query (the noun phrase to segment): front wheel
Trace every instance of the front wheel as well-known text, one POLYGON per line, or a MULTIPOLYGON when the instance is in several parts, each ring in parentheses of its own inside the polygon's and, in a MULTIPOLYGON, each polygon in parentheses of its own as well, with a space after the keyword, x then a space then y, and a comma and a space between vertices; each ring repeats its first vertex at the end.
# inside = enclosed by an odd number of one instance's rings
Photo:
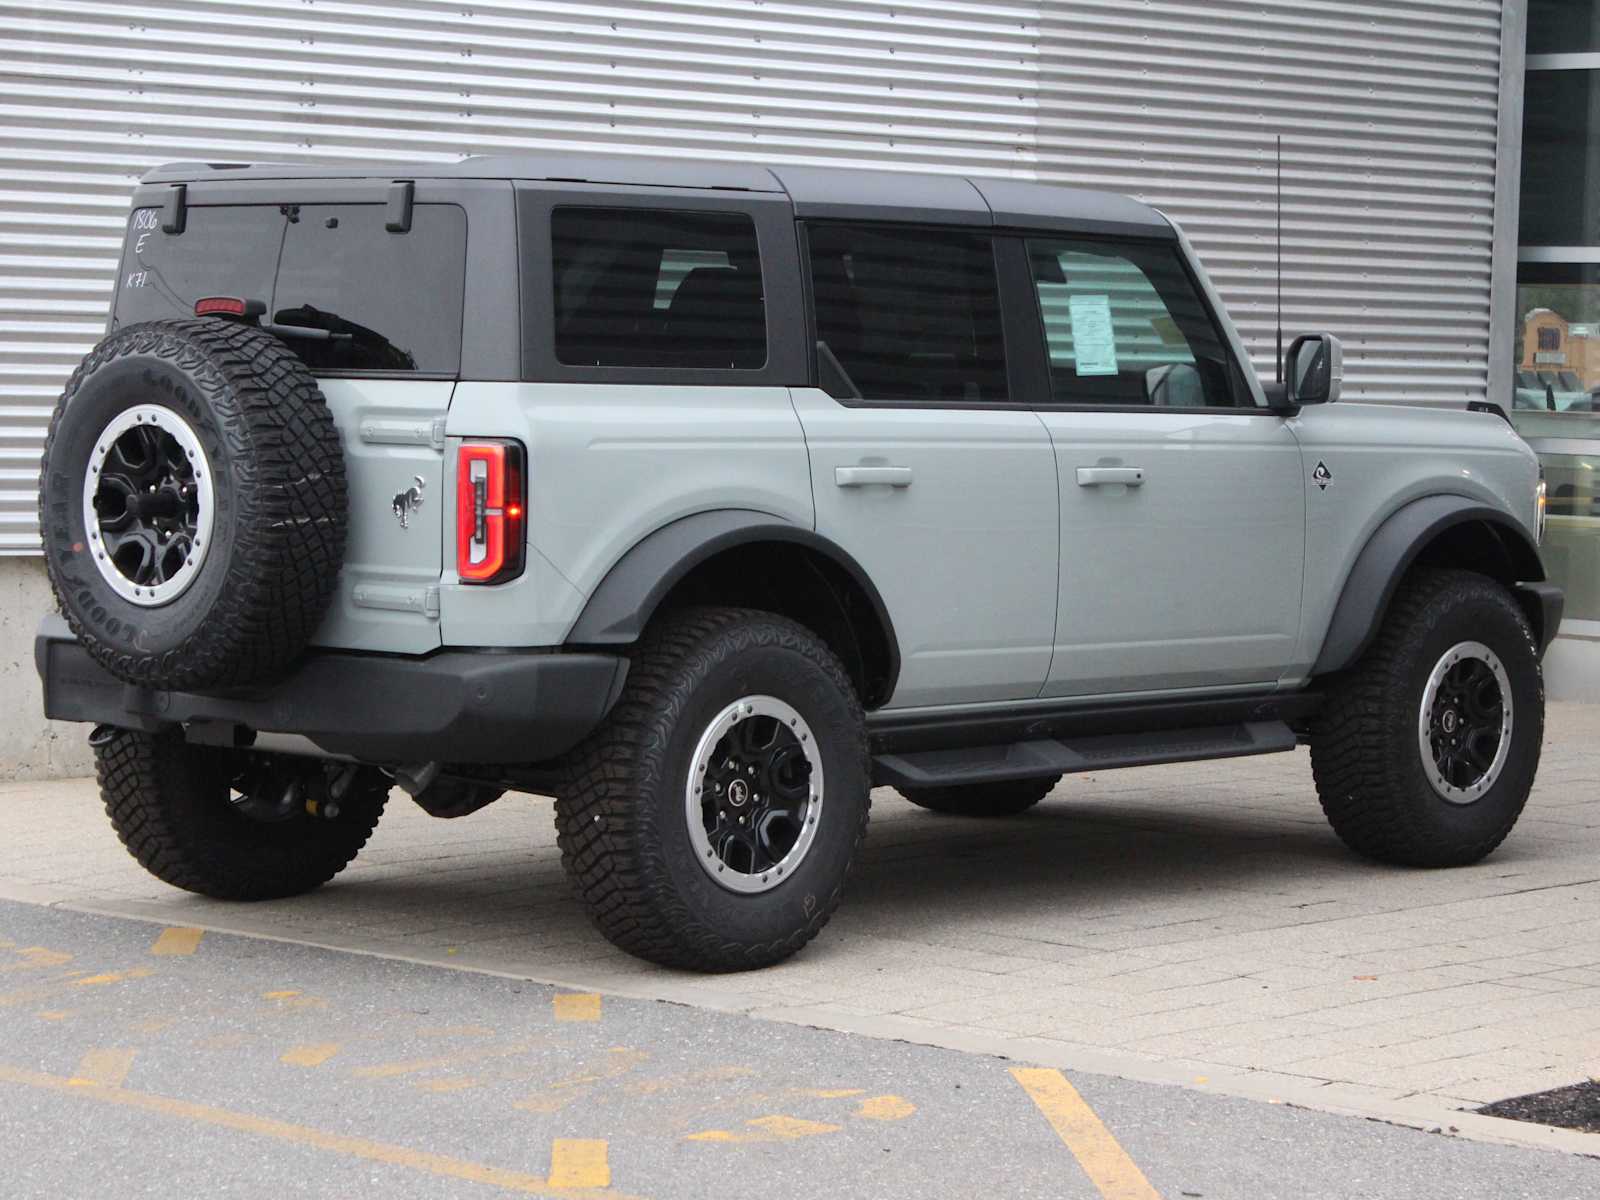
POLYGON ((701 607, 667 614, 654 624, 635 654, 623 695, 605 725, 575 751, 555 810, 563 864, 587 912, 610 941, 632 954, 664 965, 707 971, 751 969, 787 958, 817 934, 836 907, 867 822, 869 784, 863 712, 847 676, 833 653, 810 631, 782 617, 749 610, 701 607))
POLYGON ((1331 691, 1311 740, 1312 766, 1321 804, 1335 832, 1355 851, 1380 861, 1423 867, 1466 866, 1488 856, 1509 834, 1524 807, 1537 770, 1543 734, 1544 694, 1537 649, 1527 619, 1504 587, 1483 576, 1460 570, 1417 570, 1400 586, 1374 645, 1331 691))

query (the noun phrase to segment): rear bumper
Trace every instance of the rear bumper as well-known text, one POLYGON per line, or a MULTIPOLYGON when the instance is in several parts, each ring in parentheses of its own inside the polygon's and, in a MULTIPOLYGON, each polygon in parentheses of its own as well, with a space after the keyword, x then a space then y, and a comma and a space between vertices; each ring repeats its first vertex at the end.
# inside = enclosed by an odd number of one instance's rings
POLYGON ((572 748, 602 721, 620 694, 629 660, 617 655, 587 653, 448 650, 417 658, 343 652, 311 652, 278 683, 220 694, 177 692, 131 686, 104 672, 77 643, 63 619, 52 614, 43 621, 35 640, 36 664, 43 683, 46 717, 156 732, 184 726, 196 740, 246 746, 262 733, 303 736, 324 752, 376 763, 529 763, 549 760, 572 748))

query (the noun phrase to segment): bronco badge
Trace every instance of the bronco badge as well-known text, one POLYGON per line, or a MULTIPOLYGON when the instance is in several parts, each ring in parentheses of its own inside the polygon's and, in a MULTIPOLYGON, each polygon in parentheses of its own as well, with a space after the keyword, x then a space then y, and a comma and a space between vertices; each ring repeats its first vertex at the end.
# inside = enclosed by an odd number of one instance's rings
POLYGON ((392 511, 403 529, 408 528, 411 514, 422 506, 424 501, 423 492, 426 486, 424 478, 420 476, 413 476, 415 482, 413 486, 395 495, 392 502, 392 511))

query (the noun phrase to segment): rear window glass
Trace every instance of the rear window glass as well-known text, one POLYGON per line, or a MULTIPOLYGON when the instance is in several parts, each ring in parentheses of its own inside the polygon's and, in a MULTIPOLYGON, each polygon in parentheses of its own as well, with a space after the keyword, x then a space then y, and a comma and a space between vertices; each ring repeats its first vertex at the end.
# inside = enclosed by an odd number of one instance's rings
POLYGON ((467 225, 464 212, 455 205, 418 205, 409 233, 387 232, 384 205, 304 205, 300 206, 191 206, 182 235, 162 233, 159 209, 138 209, 132 214, 115 308, 115 325, 193 314, 195 301, 214 295, 261 301, 276 332, 316 372, 391 371, 454 374, 459 369, 467 225))
POLYGON ((767 362, 765 311, 754 221, 744 215, 636 209, 557 208, 552 214, 556 358, 570 366, 759 369, 767 362))

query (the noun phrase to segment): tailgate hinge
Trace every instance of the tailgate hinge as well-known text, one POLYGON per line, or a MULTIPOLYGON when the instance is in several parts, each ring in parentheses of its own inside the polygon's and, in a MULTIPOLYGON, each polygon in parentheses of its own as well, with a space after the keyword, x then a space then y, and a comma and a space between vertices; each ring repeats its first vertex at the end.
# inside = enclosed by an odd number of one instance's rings
POLYGON ((404 587, 361 584, 353 588, 352 599, 357 607, 415 613, 429 620, 438 620, 440 616, 440 593, 438 585, 431 585, 420 590, 404 587))
POLYGON ((446 444, 446 417, 439 416, 426 423, 365 420, 359 426, 359 438, 367 444, 428 446, 442 453, 446 444))

